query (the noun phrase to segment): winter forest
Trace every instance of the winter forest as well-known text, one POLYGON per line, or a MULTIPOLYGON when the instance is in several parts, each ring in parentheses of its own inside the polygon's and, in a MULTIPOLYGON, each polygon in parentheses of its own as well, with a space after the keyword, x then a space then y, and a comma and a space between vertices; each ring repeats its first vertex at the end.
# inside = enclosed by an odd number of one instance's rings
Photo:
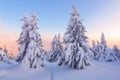
POLYGON ((41 32, 38 32, 39 27, 38 20, 37 16, 35 12, 32 13, 30 17, 25 12, 22 19, 19 20, 23 22, 21 26, 21 30, 18 38, 16 42, 17 42, 18 46, 18 51, 17 56, 13 57, 13 54, 9 55, 8 56, 8 51, 6 46, 4 46, 3 50, 1 47, 0 50, 0 80, 119 80, 120 78, 118 74, 120 73, 120 50, 117 45, 115 45, 111 48, 107 45, 107 41, 104 32, 101 32, 100 40, 96 41, 92 39, 92 44, 91 46, 88 42, 88 38, 90 38, 86 35, 87 31, 87 27, 84 26, 80 14, 77 9, 77 8, 74 4, 72 7, 72 12, 70 13, 70 17, 68 21, 68 26, 66 26, 66 33, 65 31, 63 36, 59 33, 54 35, 50 46, 51 46, 49 51, 46 50, 42 47, 44 47, 40 33, 41 32))

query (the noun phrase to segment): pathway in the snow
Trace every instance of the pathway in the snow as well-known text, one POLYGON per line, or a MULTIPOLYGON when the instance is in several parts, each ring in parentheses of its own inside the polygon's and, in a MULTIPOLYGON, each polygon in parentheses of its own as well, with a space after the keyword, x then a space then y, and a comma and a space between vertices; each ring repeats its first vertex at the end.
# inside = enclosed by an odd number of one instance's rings
POLYGON ((45 68, 48 72, 49 71, 50 74, 49 75, 48 80, 54 80, 54 69, 52 65, 52 63, 47 63, 47 65, 45 65, 45 68), (49 65, 48 66, 48 64, 49 64, 49 65))
POLYGON ((50 71, 50 75, 48 80, 54 80, 54 76, 52 71, 50 71))

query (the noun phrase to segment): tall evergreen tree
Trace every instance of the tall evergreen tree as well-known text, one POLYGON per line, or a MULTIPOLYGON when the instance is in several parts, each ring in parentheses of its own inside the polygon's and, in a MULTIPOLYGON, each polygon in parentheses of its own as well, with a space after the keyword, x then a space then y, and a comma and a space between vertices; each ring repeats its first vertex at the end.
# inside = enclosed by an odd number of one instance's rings
POLYGON ((42 42, 40 35, 37 30, 39 28, 37 26, 38 22, 37 24, 37 19, 35 13, 32 14, 32 20, 31 18, 30 23, 29 36, 30 38, 29 43, 27 51, 27 55, 25 57, 25 63, 31 68, 36 68, 40 66, 43 66, 43 61, 42 63, 44 52, 45 51, 41 48, 43 47, 42 42))
POLYGON ((73 12, 71 13, 71 17, 69 23, 66 33, 64 35, 64 43, 66 44, 65 53, 65 64, 71 67, 72 68, 78 69, 82 69, 86 66, 89 66, 90 64, 89 60, 89 56, 90 48, 87 42, 88 37, 85 35, 86 30, 82 23, 80 19, 79 13, 77 11, 75 6, 73 6, 73 12))
POLYGON ((17 60, 17 61, 22 62, 26 64, 31 68, 37 68, 44 65, 42 64, 44 63, 42 63, 44 51, 42 48, 42 41, 40 35, 37 31, 38 27, 37 26, 37 19, 34 13, 32 15, 32 19, 29 20, 28 18, 26 23, 26 17, 23 19, 25 23, 22 33, 19 38, 18 41, 19 46, 20 44, 19 50, 19 54, 17 60), (26 24, 27 22, 27 26, 26 24))

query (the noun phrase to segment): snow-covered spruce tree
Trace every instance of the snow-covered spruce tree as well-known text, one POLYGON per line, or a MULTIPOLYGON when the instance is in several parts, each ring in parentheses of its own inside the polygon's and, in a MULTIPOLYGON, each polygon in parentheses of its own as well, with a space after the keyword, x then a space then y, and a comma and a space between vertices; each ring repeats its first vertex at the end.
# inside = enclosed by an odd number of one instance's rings
POLYGON ((71 13, 71 17, 69 23, 66 33, 64 35, 64 43, 66 44, 65 53, 65 64, 72 68, 78 69, 82 69, 86 66, 89 66, 90 64, 89 60, 89 56, 90 48, 87 42, 88 37, 85 35, 86 30, 82 23, 80 19, 79 13, 77 11, 75 6, 73 6, 73 12, 71 13))
POLYGON ((113 49, 107 48, 106 53, 105 61, 111 62, 112 61, 118 60, 118 56, 117 58, 116 54, 113 49))
POLYGON ((117 46, 115 44, 113 47, 113 51, 117 57, 118 58, 120 59, 120 52, 117 46))
POLYGON ((105 38, 103 31, 101 35, 101 39, 100 43, 96 44, 99 46, 97 46, 98 50, 96 57, 97 60, 105 60, 105 58, 107 54, 106 52, 107 48, 107 44, 105 38))
POLYGON ((118 48, 115 44, 113 47, 114 48, 110 50, 108 49, 106 53, 107 54, 105 60, 111 62, 112 61, 119 60, 120 58, 120 53, 118 48))
POLYGON ((107 43, 103 32, 102 31, 101 38, 101 44, 102 44, 104 49, 103 49, 105 53, 105 49, 107 48, 107 43))
POLYGON ((30 39, 29 34, 29 27, 30 25, 28 16, 25 14, 24 13, 23 19, 20 20, 24 21, 24 23, 22 27, 22 31, 19 38, 18 38, 17 42, 19 46, 18 50, 18 54, 16 58, 16 61, 21 63, 26 55, 26 50, 27 50, 30 39))
POLYGON ((92 40, 92 46, 93 58, 95 59, 96 56, 98 51, 97 46, 98 45, 96 45, 94 40, 92 40))
POLYGON ((94 39, 92 42, 92 49, 94 56, 93 54, 93 59, 98 60, 100 60, 98 58, 98 54, 102 53, 101 52, 101 45, 99 41, 97 39, 97 43, 96 45, 94 39))
POLYGON ((43 66, 43 62, 42 62, 44 58, 43 59, 44 51, 42 48, 43 47, 41 37, 37 30, 38 29, 37 25, 38 27, 37 19, 35 13, 32 13, 32 19, 30 19, 29 35, 30 40, 29 41, 28 48, 26 52, 27 53, 25 57, 24 62, 31 68, 37 68, 41 66, 43 66))
POLYGON ((59 36, 55 35, 51 44, 51 49, 49 55, 50 55, 48 60, 51 62, 55 62, 59 60, 62 55, 63 47, 62 49, 62 44, 60 40, 60 34, 57 35, 59 36))
POLYGON ((92 57, 96 60, 98 60, 97 56, 101 50, 100 44, 98 40, 97 39, 97 43, 93 50, 94 54, 94 57, 92 57))
POLYGON ((48 61, 50 62, 54 62, 56 59, 57 54, 56 51, 56 47, 57 37, 58 36, 54 35, 51 45, 51 51, 50 49, 49 54, 48 61))
MULTIPOLYGON (((35 15, 34 12, 32 15, 32 19, 28 20, 27 19, 28 23, 28 26, 26 27, 25 25, 25 29, 26 29, 28 30, 23 30, 22 35, 24 33, 23 37, 25 38, 21 39, 22 37, 21 38, 22 34, 20 37, 18 40, 18 44, 20 45, 19 50, 19 54, 20 52, 21 56, 17 56, 19 57, 18 60, 21 60, 19 61, 28 65, 28 67, 33 68, 37 68, 44 65, 42 64, 44 63, 42 63, 44 51, 42 48, 42 41, 40 35, 37 31, 38 27, 37 26, 37 20, 35 15), (20 57, 22 56, 22 60, 20 57), (25 40, 23 41, 20 40, 25 40)), ((26 20, 24 20, 25 22, 26 23, 26 20)))

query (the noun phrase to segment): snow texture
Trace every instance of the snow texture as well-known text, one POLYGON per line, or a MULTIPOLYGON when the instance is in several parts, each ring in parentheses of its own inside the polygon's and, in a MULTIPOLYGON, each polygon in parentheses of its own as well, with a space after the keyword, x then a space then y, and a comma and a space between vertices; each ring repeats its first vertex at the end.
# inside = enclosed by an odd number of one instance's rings
POLYGON ((72 69, 66 66, 57 67, 59 66, 55 63, 44 62, 45 64, 45 68, 29 69, 31 68, 26 67, 26 65, 20 64, 9 64, 9 65, 3 62, 0 62, 0 80, 119 80, 120 78, 119 74, 120 72, 120 61, 108 62, 104 62, 92 61, 92 66, 90 67, 88 67, 83 70, 78 70, 72 69), (14 74, 11 74, 12 73, 14 74))

